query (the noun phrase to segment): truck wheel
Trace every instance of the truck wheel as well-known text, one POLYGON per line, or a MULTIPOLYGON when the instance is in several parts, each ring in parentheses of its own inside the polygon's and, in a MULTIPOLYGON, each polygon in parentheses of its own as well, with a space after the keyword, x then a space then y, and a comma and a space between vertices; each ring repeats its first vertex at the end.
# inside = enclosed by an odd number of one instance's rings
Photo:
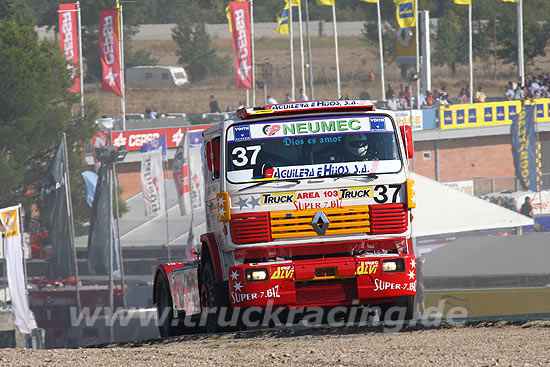
POLYGON ((156 282, 156 286, 157 314, 159 322, 159 332, 162 337, 174 336, 179 334, 178 320, 174 318, 172 309, 173 304, 168 285, 164 276, 159 275, 156 282))
POLYGON ((383 320, 387 320, 396 321, 402 319, 402 321, 406 320, 410 320, 413 318, 414 304, 414 296, 403 296, 396 301, 392 303, 386 305, 382 308, 383 312, 383 320))
POLYGON ((207 308, 216 310, 209 311, 206 320, 206 332, 210 333, 219 332, 220 328, 218 324, 218 317, 219 311, 218 307, 222 304, 220 297, 221 295, 215 280, 215 276, 212 264, 210 260, 205 260, 202 272, 202 281, 200 299, 201 297, 201 304, 203 311, 207 308))

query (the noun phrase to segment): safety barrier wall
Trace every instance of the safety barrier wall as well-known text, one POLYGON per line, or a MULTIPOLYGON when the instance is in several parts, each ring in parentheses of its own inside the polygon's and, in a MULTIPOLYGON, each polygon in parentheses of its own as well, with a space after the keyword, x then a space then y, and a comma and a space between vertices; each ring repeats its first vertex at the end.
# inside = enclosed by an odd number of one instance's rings
MULTIPOLYGON (((488 127, 493 126, 508 125, 512 123, 512 118, 521 110, 523 101, 507 101, 486 103, 466 104, 443 106, 439 107, 439 125, 441 130, 479 127, 488 127)), ((525 101, 524 104, 536 104, 536 122, 550 122, 550 98, 543 99, 537 99, 533 101, 525 101)))

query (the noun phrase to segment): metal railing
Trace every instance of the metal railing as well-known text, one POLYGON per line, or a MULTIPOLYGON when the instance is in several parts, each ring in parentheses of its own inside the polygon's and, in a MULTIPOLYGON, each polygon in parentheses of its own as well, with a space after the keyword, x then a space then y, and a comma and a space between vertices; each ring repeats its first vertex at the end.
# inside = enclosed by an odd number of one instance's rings
MULTIPOLYGON (((513 192, 522 190, 521 184, 518 179, 514 176, 509 176, 507 177, 483 178, 474 178, 474 193, 476 196, 480 196, 495 192, 506 190, 513 192)), ((543 173, 542 176, 542 181, 541 190, 550 190, 550 173, 543 173)))

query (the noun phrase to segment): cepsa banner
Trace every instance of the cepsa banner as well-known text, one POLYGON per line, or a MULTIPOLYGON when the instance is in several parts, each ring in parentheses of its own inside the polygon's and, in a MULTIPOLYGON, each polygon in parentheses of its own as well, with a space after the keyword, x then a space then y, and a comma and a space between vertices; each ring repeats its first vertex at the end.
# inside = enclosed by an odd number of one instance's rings
POLYGON ((185 129, 189 131, 191 136, 191 132, 201 131, 206 129, 213 125, 199 125, 201 126, 154 129, 144 130, 116 131, 112 133, 113 145, 117 148, 124 145, 128 151, 136 151, 145 144, 159 137, 163 134, 166 134, 166 138, 167 148, 177 148, 181 140, 185 135, 185 129))
POLYGON ((120 54, 118 16, 118 12, 115 7, 110 9, 101 9, 100 14, 99 34, 100 56, 103 74, 102 81, 102 90, 110 91, 122 98, 122 93, 120 71, 120 54))
POLYGON ((78 93, 80 89, 80 78, 78 70, 79 58, 78 35, 77 4, 73 3, 68 4, 59 4, 59 24, 60 46, 66 58, 69 63, 67 67, 72 72, 73 84, 69 90, 73 93, 78 93))
POLYGON ((235 54, 235 60, 237 72, 235 87, 236 90, 247 90, 252 89, 252 51, 250 15, 250 5, 249 1, 230 1, 229 4, 232 29, 232 34, 233 46, 235 54))

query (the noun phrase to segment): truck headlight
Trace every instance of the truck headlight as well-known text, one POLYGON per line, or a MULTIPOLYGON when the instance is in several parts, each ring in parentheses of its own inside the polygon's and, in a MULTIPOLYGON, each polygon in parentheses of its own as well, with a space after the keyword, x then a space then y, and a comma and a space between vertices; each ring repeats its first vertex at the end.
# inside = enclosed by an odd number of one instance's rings
POLYGON ((247 282, 258 281, 262 281, 268 279, 268 273, 267 269, 247 269, 245 273, 245 277, 247 282))
POLYGON ((385 272, 403 272, 405 269, 404 263, 403 259, 399 258, 395 259, 392 259, 384 260, 382 264, 382 270, 385 272))

